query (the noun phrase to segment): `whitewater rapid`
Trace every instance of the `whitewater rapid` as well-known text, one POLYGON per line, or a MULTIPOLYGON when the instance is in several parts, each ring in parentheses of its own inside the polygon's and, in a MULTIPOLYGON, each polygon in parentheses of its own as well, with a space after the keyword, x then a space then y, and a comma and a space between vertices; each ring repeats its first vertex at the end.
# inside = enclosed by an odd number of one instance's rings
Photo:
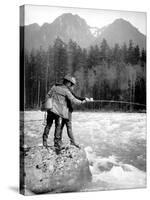
POLYGON ((122 189, 138 188, 142 188, 146 187, 146 174, 145 172, 140 170, 132 165, 120 162, 116 159, 118 158, 114 156, 104 157, 96 156, 96 154, 93 150, 92 147, 89 146, 85 148, 85 151, 89 162, 90 170, 92 174, 92 182, 90 186, 91 190, 93 185, 93 190, 97 190, 122 189))

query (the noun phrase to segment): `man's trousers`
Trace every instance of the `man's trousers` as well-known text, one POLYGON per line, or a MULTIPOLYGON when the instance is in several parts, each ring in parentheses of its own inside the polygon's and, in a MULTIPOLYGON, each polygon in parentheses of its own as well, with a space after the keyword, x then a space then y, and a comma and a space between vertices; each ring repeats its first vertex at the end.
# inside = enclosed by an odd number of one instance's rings
POLYGON ((56 148, 60 148, 61 146, 61 130, 62 118, 54 113, 50 111, 47 111, 47 122, 46 126, 44 130, 43 137, 43 141, 46 140, 46 142, 49 134, 49 132, 53 123, 53 121, 55 121, 55 125, 54 140, 54 145, 56 148))

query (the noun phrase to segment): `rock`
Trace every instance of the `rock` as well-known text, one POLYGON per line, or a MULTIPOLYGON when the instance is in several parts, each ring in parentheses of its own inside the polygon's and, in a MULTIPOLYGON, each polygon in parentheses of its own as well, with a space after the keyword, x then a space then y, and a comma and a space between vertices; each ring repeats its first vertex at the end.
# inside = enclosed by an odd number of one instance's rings
POLYGON ((110 171, 114 165, 114 163, 110 162, 107 162, 103 163, 98 163, 97 165, 97 169, 98 167, 99 171, 103 172, 104 171, 110 171))
POLYGON ((25 155, 24 165, 25 169, 24 177, 25 179, 25 186, 26 190, 35 193, 46 193, 51 192, 51 193, 80 191, 87 183, 91 181, 92 176, 89 168, 89 164, 84 150, 83 149, 79 149, 71 145, 63 149, 60 154, 56 154, 54 149, 49 147, 48 149, 42 147, 34 147, 29 150, 25 155))

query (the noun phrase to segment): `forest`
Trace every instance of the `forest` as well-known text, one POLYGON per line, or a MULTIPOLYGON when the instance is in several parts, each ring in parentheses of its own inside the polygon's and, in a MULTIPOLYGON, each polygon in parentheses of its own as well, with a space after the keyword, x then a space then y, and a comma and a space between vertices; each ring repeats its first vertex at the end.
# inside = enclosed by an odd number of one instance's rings
MULTIPOLYGON (((33 49, 30 52, 25 49, 21 49, 20 70, 20 79, 21 83, 20 92, 22 100, 20 106, 21 110, 34 109, 40 109, 41 104, 50 88, 57 82, 61 83, 65 74, 70 74, 77 78, 77 84, 75 89, 75 93, 80 96, 92 97, 95 100, 122 101, 127 102, 131 102, 131 104, 124 104, 102 103, 98 105, 98 103, 86 105, 81 109, 108 110, 133 111, 146 110, 146 107, 133 105, 132 103, 142 104, 146 105, 146 49, 140 49, 138 45, 133 44, 131 39, 128 44, 124 43, 121 47, 116 43, 114 47, 110 47, 105 39, 102 40, 101 44, 91 46, 87 49, 82 48, 75 42, 71 40, 66 44, 60 38, 56 38, 53 46, 49 46, 48 50, 43 50, 41 46, 39 50, 33 49)), ((81 108, 76 106, 76 110, 81 108)))

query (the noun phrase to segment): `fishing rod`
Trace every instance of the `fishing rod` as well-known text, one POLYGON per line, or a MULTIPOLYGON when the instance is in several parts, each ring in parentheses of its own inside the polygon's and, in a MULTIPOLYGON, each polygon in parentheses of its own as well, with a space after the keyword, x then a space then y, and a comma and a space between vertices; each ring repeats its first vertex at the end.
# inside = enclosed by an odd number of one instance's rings
POLYGON ((89 102, 97 103, 95 102, 104 103, 102 102, 106 103, 104 102, 109 103, 118 103, 129 104, 132 105, 130 104, 135 105, 147 107, 146 106, 145 104, 142 104, 135 102, 122 101, 110 100, 95 100, 92 98, 90 98, 90 99, 85 102, 87 103, 91 103, 89 102))

